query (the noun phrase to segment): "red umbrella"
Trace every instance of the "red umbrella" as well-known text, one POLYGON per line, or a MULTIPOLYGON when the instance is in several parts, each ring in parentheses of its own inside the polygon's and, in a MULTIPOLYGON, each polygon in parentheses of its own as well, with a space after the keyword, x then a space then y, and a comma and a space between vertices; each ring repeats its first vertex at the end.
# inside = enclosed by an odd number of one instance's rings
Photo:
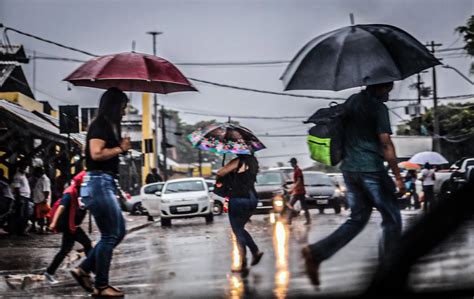
POLYGON ((67 77, 64 80, 69 82, 76 86, 84 86, 105 89, 112 87, 116 87, 124 91, 128 91, 147 92, 165 94, 184 91, 198 91, 177 68, 173 64, 166 60, 157 56, 132 52, 115 54, 98 57, 87 61, 67 77))

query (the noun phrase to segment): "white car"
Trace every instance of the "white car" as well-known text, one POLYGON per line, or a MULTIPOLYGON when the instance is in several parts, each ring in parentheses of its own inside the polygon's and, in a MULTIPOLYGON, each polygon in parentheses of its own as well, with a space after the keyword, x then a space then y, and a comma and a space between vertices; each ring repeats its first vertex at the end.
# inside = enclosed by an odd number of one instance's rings
POLYGON ((133 215, 146 215, 147 211, 142 202, 146 198, 148 201, 148 205, 153 206, 155 209, 160 210, 160 198, 156 194, 156 192, 162 191, 163 186, 165 182, 159 182, 155 183, 152 183, 142 186, 140 190, 140 195, 132 196, 131 199, 127 200, 125 204, 126 211, 130 212, 133 215))
POLYGON ((214 215, 220 215, 222 214, 224 210, 225 198, 219 196, 214 193, 213 194, 214 187, 216 180, 212 179, 205 179, 206 183, 208 187, 210 194, 210 195, 214 202, 213 205, 213 211, 214 215))
POLYGON ((159 204, 155 204, 154 199, 143 198, 143 204, 147 210, 149 215, 153 217, 161 215, 161 226, 171 226, 171 219, 200 217, 204 217, 207 223, 213 223, 213 200, 210 196, 208 186, 203 178, 186 178, 167 181, 163 187, 162 191, 155 192, 158 198, 159 204))

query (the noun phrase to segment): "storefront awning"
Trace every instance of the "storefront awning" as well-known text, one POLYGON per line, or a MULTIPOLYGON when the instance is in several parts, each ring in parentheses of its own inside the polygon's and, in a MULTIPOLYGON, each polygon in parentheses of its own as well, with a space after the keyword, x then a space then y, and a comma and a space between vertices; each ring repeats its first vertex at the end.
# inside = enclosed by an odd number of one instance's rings
POLYGON ((32 138, 45 139, 58 143, 65 144, 67 143, 67 139, 59 133, 59 129, 47 121, 18 105, 5 100, 0 99, 0 118, 3 120, 7 120, 7 123, 19 129, 25 130, 34 137, 32 138))

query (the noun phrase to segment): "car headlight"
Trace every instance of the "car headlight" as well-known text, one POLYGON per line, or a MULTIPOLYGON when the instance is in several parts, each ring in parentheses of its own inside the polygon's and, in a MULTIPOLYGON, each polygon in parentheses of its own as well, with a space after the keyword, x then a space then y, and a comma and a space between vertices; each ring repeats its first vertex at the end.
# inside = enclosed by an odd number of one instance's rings
POLYGON ((342 193, 340 189, 338 188, 337 188, 334 190, 333 197, 341 197, 342 195, 342 193))
POLYGON ((273 203, 275 207, 283 207, 284 204, 284 200, 282 196, 276 196, 274 199, 273 203))
POLYGON ((198 197, 197 200, 204 201, 204 200, 208 200, 211 199, 207 196, 200 196, 202 197, 198 197))
POLYGON ((161 199, 161 203, 168 203, 171 201, 168 199, 161 199))

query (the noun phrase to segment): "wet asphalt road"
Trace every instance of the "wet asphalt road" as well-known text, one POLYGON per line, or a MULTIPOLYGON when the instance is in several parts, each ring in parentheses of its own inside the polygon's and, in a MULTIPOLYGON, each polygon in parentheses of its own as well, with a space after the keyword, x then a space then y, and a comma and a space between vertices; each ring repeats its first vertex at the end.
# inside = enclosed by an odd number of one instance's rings
MULTIPOLYGON (((115 252, 111 273, 111 284, 122 288, 129 298, 185 298, 194 297, 217 298, 241 298, 245 297, 282 298, 305 296, 345 296, 359 292, 363 289, 374 268, 377 256, 377 242, 379 234, 380 216, 375 210, 366 229, 348 245, 321 266, 321 286, 315 289, 304 274, 300 250, 303 245, 320 239, 333 231, 346 220, 348 214, 344 211, 339 215, 329 213, 322 215, 312 209, 312 226, 304 226, 304 216, 295 219, 291 228, 267 215, 255 215, 247 228, 265 255, 260 264, 252 268, 247 280, 231 272, 234 248, 231 231, 226 215, 216 216, 214 224, 206 225, 203 218, 174 220, 172 228, 163 228, 157 223, 129 234, 115 252)), ((474 221, 470 221, 441 247, 425 258, 414 268, 410 282, 415 290, 432 290, 470 286, 474 285, 474 221)), ((3 276, 11 274, 40 274, 58 249, 59 241, 57 234, 32 238, 0 237, 0 272, 3 276)), ((84 297, 89 296, 69 278, 68 267, 78 262, 73 262, 57 271, 58 285, 50 285, 44 281, 25 281, 23 287, 9 286, 4 277, 0 282, 0 297, 84 297)), ((421 214, 417 211, 402 211, 404 225, 408 224, 421 214)), ((130 219, 138 223, 145 217, 130 219)))

